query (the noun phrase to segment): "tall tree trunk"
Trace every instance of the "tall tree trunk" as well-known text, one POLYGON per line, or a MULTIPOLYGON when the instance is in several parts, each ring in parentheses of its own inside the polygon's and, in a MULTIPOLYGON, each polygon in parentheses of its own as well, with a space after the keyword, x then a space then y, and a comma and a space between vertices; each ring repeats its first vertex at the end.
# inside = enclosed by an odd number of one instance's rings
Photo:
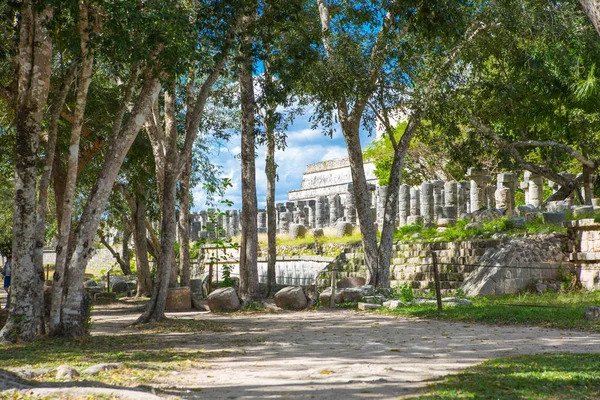
POLYGON ((150 274, 148 255, 148 249, 146 239, 146 208, 144 200, 141 194, 141 189, 140 187, 136 197, 136 208, 133 216, 134 224, 134 229, 133 233, 134 237, 134 242, 136 254, 136 267, 138 283, 137 290, 137 297, 152 295, 152 284, 150 274))
POLYGON ((592 200, 594 196, 594 175, 595 169, 589 167, 583 164, 583 179, 584 197, 584 201, 586 205, 592 205, 592 200))
POLYGON ((600 0, 579 0, 579 2, 591 21, 600 36, 600 0))
POLYGON ((180 206, 178 230, 179 234, 180 252, 180 282, 181 286, 189 286, 190 284, 191 271, 190 264, 190 249, 189 245, 190 241, 190 192, 191 162, 184 164, 179 183, 180 191, 180 206))
POLYGON ((52 43, 46 26, 53 19, 53 10, 50 5, 40 10, 34 8, 30 1, 25 0, 21 4, 19 20, 19 52, 17 56, 18 74, 18 89, 16 103, 15 194, 13 218, 13 263, 11 293, 12 300, 9 309, 9 318, 0 333, 1 342, 32 341, 41 329, 41 311, 37 306, 43 297, 42 279, 35 267, 36 227, 36 192, 38 151, 42 120, 49 92, 52 60, 52 43))
POLYGON ((153 76, 151 68, 147 68, 144 75, 144 82, 130 116, 126 123, 120 130, 118 135, 111 137, 107 148, 105 162, 103 167, 86 203, 80 221, 74 234, 74 252, 69 265, 63 305, 62 318, 63 334, 67 336, 81 336, 85 334, 85 323, 82 319, 83 278, 85 270, 93 249, 93 241, 100 223, 100 219, 102 215, 123 161, 127 153, 145 120, 145 116, 158 95, 160 86, 157 78, 153 76))
POLYGON ((379 281, 381 273, 379 263, 376 226, 371 211, 371 194, 369 190, 364 170, 363 159, 359 135, 359 121, 350 121, 345 118, 339 118, 342 122, 342 128, 343 134, 347 147, 353 185, 353 191, 358 219, 362 237, 362 242, 366 266, 367 266, 367 283, 376 286, 379 281))
POLYGON ((53 277, 53 283, 49 329, 51 335, 56 334, 60 329, 61 316, 60 316, 65 282, 66 268, 71 230, 73 203, 77 176, 79 155, 79 147, 84 115, 87 103, 87 95, 92 76, 93 56, 89 50, 89 26, 87 4, 82 0, 79 4, 79 22, 81 69, 78 83, 74 116, 72 126, 66 184, 62 207, 62 219, 60 225, 58 244, 56 248, 56 256, 55 271, 53 277))
MULTIPOLYGON (((257 223, 257 205, 255 163, 255 137, 254 133, 255 121, 255 102, 253 80, 253 59, 251 53, 252 37, 248 36, 244 40, 240 56, 239 77, 241 96, 242 121, 241 138, 241 163, 242 185, 242 204, 241 219, 242 225, 240 253, 240 296, 244 302, 257 301, 260 297, 258 287, 257 256, 258 246, 257 223)), ((246 27, 253 21, 252 17, 246 17, 246 27)))
POLYGON ((123 228, 122 251, 122 258, 123 262, 122 271, 124 275, 131 275, 131 261, 129 244, 132 236, 132 231, 125 216, 123 219, 123 228))
POLYGON ((164 313, 171 275, 175 261, 173 248, 175 243, 177 222, 175 210, 177 178, 179 174, 178 168, 177 131, 177 122, 175 118, 175 83, 165 93, 164 99, 165 107, 166 132, 165 149, 165 164, 161 210, 161 232, 160 254, 156 280, 151 300, 145 311, 135 323, 144 323, 164 319, 164 313))

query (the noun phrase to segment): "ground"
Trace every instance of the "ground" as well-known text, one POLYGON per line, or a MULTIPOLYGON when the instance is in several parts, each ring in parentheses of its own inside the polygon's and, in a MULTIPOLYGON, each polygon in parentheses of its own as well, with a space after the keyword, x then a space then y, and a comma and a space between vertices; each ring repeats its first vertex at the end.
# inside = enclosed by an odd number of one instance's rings
MULTIPOLYGON (((322 399, 391 399, 417 392, 432 381, 488 359, 515 355, 564 352, 583 353, 600 352, 600 335, 588 332, 511 326, 496 326, 401 318, 344 310, 321 310, 317 311, 264 313, 256 314, 215 314, 200 312, 168 314, 171 319, 199 319, 219 328, 215 331, 189 332, 157 331, 159 347, 215 353, 200 364, 192 363, 188 367, 154 375, 148 385, 157 389, 158 395, 195 399, 317 398, 322 399)), ((99 306, 94 313, 93 336, 139 334, 139 330, 127 327, 139 314, 139 308, 120 309, 113 306, 99 306)))

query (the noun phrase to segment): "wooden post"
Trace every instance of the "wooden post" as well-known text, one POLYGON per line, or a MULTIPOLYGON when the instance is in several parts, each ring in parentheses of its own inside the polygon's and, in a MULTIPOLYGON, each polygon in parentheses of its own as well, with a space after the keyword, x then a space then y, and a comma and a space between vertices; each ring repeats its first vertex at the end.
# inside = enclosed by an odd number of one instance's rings
POLYGON ((330 308, 334 308, 335 306, 336 285, 337 273, 335 266, 332 267, 331 276, 331 289, 330 304, 330 308))
POLYGON ((211 263, 209 264, 208 281, 208 291, 207 295, 211 293, 212 285, 212 284, 213 264, 211 263))
POLYGON ((110 292, 110 271, 111 270, 107 271, 107 292, 110 292))
POLYGON ((441 292, 439 276, 438 270, 437 257, 436 253, 433 251, 431 251, 432 255, 433 264, 434 278, 436 295, 438 312, 442 312, 442 305, 441 292))
POLYGON ((49 264, 47 264, 46 267, 46 281, 50 280, 49 279, 49 264))

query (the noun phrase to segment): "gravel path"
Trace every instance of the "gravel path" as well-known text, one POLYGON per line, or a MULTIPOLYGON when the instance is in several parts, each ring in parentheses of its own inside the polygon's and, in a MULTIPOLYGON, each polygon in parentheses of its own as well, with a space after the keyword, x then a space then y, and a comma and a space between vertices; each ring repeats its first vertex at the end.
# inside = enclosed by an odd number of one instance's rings
MULTIPOLYGON (((170 318, 192 318, 219 321, 231 328, 231 332, 221 333, 168 334, 164 337, 170 346, 228 352, 224 357, 210 358, 202 369, 192 369, 157 377, 156 386, 179 397, 193 399, 264 399, 277 398, 300 399, 310 398, 325 399, 388 399, 414 393, 436 378, 457 372, 487 359, 525 354, 565 352, 600 352, 600 335, 584 332, 526 327, 496 326, 397 318, 344 310, 322 310, 314 312, 279 312, 275 313, 218 315, 200 312, 169 314, 170 318)), ((94 333, 125 333, 123 324, 134 320, 138 314, 97 314, 94 333)))

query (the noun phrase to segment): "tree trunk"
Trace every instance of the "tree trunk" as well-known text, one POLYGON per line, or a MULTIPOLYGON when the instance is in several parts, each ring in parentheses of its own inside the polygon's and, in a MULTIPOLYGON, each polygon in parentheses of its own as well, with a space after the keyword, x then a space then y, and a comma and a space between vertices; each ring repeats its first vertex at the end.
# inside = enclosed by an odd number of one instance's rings
POLYGON ((587 166, 583 165, 583 181, 584 197, 584 201, 586 205, 592 205, 592 200, 594 196, 594 175, 595 169, 591 168, 587 166))
POLYGON ((66 289, 66 293, 63 297, 62 326, 65 330, 61 333, 66 336, 85 336, 85 321, 82 321, 82 315, 83 281, 85 269, 93 250, 93 241, 100 223, 100 219, 102 215, 123 161, 129 149, 145 120, 145 115, 155 100, 160 88, 159 81, 152 75, 152 71, 149 67, 145 72, 143 86, 133 107, 129 118, 117 136, 112 136, 108 145, 104 165, 85 205, 80 221, 74 234, 74 253, 69 264, 66 289))
POLYGON ((579 2, 591 21, 600 36, 600 1, 596 0, 579 0, 579 2))
POLYGON ((363 248, 367 272, 367 284, 376 286, 380 279, 381 273, 379 263, 377 239, 377 232, 371 210, 371 194, 369 190, 364 170, 363 159, 359 135, 359 121, 350 121, 340 118, 344 137, 347 147, 348 157, 350 165, 355 203, 359 225, 361 231, 363 248))
POLYGON ((133 215, 134 225, 134 231, 133 231, 135 251, 136 251, 136 267, 138 283, 137 290, 137 296, 139 297, 152 295, 152 284, 150 274, 148 255, 148 249, 146 239, 146 209, 144 200, 141 195, 141 187, 136 196, 136 207, 133 215))
POLYGON ((69 241, 71 232, 73 203, 78 169, 79 151, 79 146, 87 100, 88 89, 91 82, 93 61, 93 57, 89 50, 88 12, 86 4, 83 0, 80 4, 79 27, 81 55, 81 69, 78 83, 74 116, 72 125, 66 183, 62 206, 62 219, 60 225, 58 244, 56 248, 56 254, 55 271, 53 277, 53 283, 51 307, 49 325, 49 333, 53 335, 60 331, 61 309, 64 290, 69 241))
MULTIPOLYGON (((240 253, 240 296, 244 302, 249 302, 259 300, 257 259, 258 244, 257 227, 257 205, 255 163, 255 139, 254 135, 255 117, 255 104, 253 80, 253 59, 251 55, 252 37, 245 37, 243 47, 240 55, 239 76, 241 99, 242 118, 241 139, 241 164, 242 186, 242 204, 241 219, 242 225, 240 253)), ((254 17, 245 17, 248 26, 254 17)))
POLYGON ((276 180, 275 145, 275 135, 273 127, 267 124, 266 135, 267 135, 266 158, 266 162, 265 169, 267 180, 266 207, 267 215, 267 239, 268 243, 267 260, 267 296, 274 294, 276 283, 276 213, 275 202, 276 180))
POLYGON ((180 194, 179 221, 178 229, 179 233, 180 253, 180 282, 181 286, 189 286, 191 274, 190 261, 190 184, 191 170, 192 166, 191 161, 185 164, 179 180, 180 194))
POLYGON ((122 251, 122 261, 123 259, 122 271, 124 275, 131 275, 131 260, 129 244, 131 239, 132 234, 132 230, 127 222, 127 218, 125 216, 123 219, 123 228, 122 251))
POLYGON ((18 74, 18 89, 16 103, 15 193, 13 219, 13 263, 9 317, 0 334, 1 342, 32 341, 41 329, 41 309, 37 308, 43 298, 42 280, 36 269, 35 259, 36 237, 36 192, 38 151, 42 120, 47 100, 50 84, 52 56, 52 43, 46 26, 53 19, 53 9, 49 6, 40 10, 34 9, 30 1, 23 1, 21 5, 19 20, 19 52, 17 56, 18 74))
POLYGON ((157 321, 164 319, 164 311, 174 263, 174 247, 177 221, 175 211, 177 178, 179 174, 178 168, 177 131, 177 122, 175 118, 175 83, 165 94, 164 99, 165 107, 166 132, 165 148, 166 152, 161 211, 161 233, 160 254, 155 284, 151 300, 146 310, 137 320, 135 324, 157 321))

